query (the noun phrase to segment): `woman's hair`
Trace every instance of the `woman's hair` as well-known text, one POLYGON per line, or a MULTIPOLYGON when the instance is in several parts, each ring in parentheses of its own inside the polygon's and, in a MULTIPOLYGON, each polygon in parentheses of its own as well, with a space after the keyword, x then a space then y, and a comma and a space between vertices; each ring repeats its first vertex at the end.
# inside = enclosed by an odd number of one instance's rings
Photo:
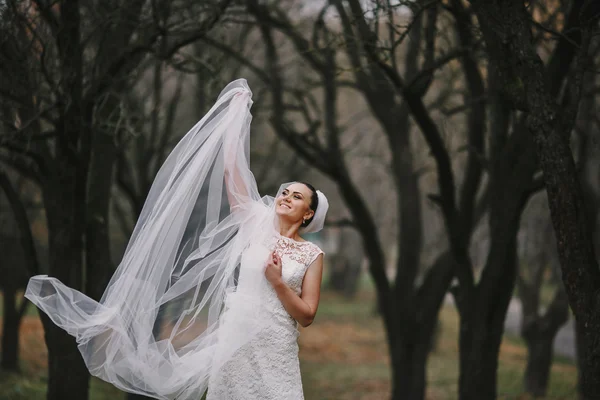
MULTIPOLYGON (((312 193, 311 198, 310 205, 310 209, 315 213, 317 209, 318 205, 318 198, 317 191, 311 184, 304 182, 297 182, 304 185, 310 189, 312 193)), ((315 214, 310 218, 304 221, 301 226, 304 227, 308 226, 312 221, 314 217, 315 214)))

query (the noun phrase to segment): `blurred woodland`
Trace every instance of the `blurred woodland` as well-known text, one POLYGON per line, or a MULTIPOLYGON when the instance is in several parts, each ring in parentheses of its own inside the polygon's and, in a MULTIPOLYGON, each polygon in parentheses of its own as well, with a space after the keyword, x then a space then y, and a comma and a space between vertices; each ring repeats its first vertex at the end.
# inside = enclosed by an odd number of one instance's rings
POLYGON ((38 319, 38 312, 21 297, 30 276, 51 275, 99 300, 123 252, 156 173, 174 145, 212 105, 222 88, 233 79, 246 77, 253 92, 251 166, 262 193, 274 195, 281 182, 309 181, 329 196, 331 206, 325 231, 310 237, 326 251, 323 310, 300 344, 307 380, 324 361, 317 356, 325 341, 348 338, 346 351, 360 357, 361 346, 349 334, 377 323, 381 338, 372 345, 385 359, 386 389, 372 398, 368 385, 346 396, 319 397, 305 385, 306 398, 361 398, 486 400, 504 397, 503 341, 513 308, 524 356, 517 375, 519 393, 529 397, 600 399, 600 270, 597 264, 600 144, 600 79, 599 0, 550 0, 510 1, 488 0, 205 0, 1 0, 0 5, 0 279, 2 328, 0 386, 10 399, 46 398, 50 400, 102 398, 82 361, 74 339, 40 314, 48 360, 35 368, 20 358, 24 348, 42 349, 42 344, 23 343, 23 331, 38 319), (567 327, 571 335, 565 346, 574 348, 572 390, 561 397, 551 391, 555 336, 567 327), (432 390, 439 348, 452 348, 452 389, 432 390), (35 369, 45 391, 37 397, 11 389, 35 369), (327 329, 346 304, 354 307, 339 329, 327 329), (452 319, 454 340, 444 336, 452 319))

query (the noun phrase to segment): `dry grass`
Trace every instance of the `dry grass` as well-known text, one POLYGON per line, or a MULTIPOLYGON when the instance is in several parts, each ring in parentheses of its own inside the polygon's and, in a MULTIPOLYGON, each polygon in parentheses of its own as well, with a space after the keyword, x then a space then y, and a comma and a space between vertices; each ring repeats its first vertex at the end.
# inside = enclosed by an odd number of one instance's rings
MULTIPOLYGON (((324 294, 317 319, 312 326, 302 331, 300 338, 300 353, 306 398, 312 400, 338 399, 343 400, 388 398, 390 390, 389 360, 383 326, 380 319, 373 314, 373 294, 365 290, 351 304, 331 293, 324 294)), ((427 377, 428 381, 427 400, 452 400, 457 398, 458 360, 458 317, 454 309, 448 305, 441 312, 440 319, 442 327, 436 350, 429 359, 427 377)), ((528 399, 522 392, 522 381, 526 360, 526 349, 518 338, 506 336, 501 347, 498 375, 498 399, 528 399)), ((577 370, 572 363, 557 359, 553 365, 548 400, 571 399, 575 398, 577 370)))
MULTIPOLYGON (((316 322, 300 334, 300 356, 306 400, 376 400, 388 398, 390 389, 390 373, 385 334, 381 321, 373 312, 373 294, 365 289, 354 301, 347 301, 333 293, 324 293, 316 322)), ((21 364, 23 368, 23 375, 0 375, 0 400, 31 400, 44 398, 47 354, 41 325, 37 316, 28 315, 21 326, 21 364)), ((442 328, 436 351, 429 359, 427 400, 452 400, 457 398, 458 357, 457 334, 458 318, 453 308, 445 307, 440 316, 442 328)), ((500 399, 527 399, 522 393, 522 378, 526 357, 526 350, 518 338, 507 337, 502 343, 498 376, 498 393, 500 399)), ((550 393, 547 399, 574 399, 577 370, 572 363, 555 359, 552 371, 550 393)), ((124 398, 120 391, 95 378, 92 382, 91 400, 115 400, 124 398)))

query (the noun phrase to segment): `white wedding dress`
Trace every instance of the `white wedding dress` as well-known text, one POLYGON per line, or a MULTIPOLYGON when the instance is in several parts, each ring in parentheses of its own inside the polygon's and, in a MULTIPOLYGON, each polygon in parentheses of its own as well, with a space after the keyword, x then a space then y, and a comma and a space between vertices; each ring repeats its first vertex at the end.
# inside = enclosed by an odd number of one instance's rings
MULTIPOLYGON (((299 400, 304 398, 302 387, 298 355, 298 334, 297 323, 284 308, 275 291, 271 285, 267 285, 264 291, 266 314, 271 320, 269 327, 258 332, 253 339, 239 348, 230 356, 225 364, 214 370, 209 380, 207 400, 240 400, 245 399, 268 400, 299 400)), ((268 243, 250 248, 244 256, 261 258, 271 250, 275 250, 282 259, 282 278, 287 285, 300 295, 305 272, 322 251, 319 247, 309 241, 301 242, 282 236, 276 236, 268 243)), ((227 312, 238 315, 240 307, 248 306, 243 300, 235 297, 244 291, 245 280, 260 279, 260 270, 255 277, 241 275, 237 290, 228 295, 226 301, 227 312)), ((244 329, 237 317, 224 323, 228 325, 224 331, 234 334, 244 329)), ((219 345, 225 346, 229 343, 228 336, 225 332, 220 339, 219 345)))
MULTIPOLYGON (((283 278, 299 295, 306 270, 321 251, 316 245, 284 238, 278 234, 274 197, 260 195, 249 164, 252 92, 243 78, 227 84, 207 114, 187 132, 171 152, 155 178, 125 252, 101 299, 97 301, 52 276, 38 275, 30 279, 25 296, 43 311, 58 326, 75 337, 83 359, 91 374, 125 391, 164 400, 196 400, 202 397, 210 386, 209 399, 302 399, 302 388, 298 364, 297 325, 283 307, 264 275, 265 263, 270 251, 276 249, 283 260, 283 278)), ((319 202, 313 221, 301 230, 300 234, 316 232, 323 228, 328 205, 326 197, 317 190, 319 202)), ((288 185, 283 184, 277 195, 288 185)))

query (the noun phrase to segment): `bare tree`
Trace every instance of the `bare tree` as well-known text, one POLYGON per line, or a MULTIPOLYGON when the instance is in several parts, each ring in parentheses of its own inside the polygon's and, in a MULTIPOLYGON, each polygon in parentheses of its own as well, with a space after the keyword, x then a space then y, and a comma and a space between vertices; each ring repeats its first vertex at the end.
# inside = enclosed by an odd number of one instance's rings
MULTIPOLYGON (((600 15, 600 3, 594 1, 576 0, 569 2, 570 8, 552 58, 544 65, 536 50, 532 34, 531 15, 523 2, 472 0, 474 10, 477 15, 491 62, 495 67, 495 75, 500 87, 499 92, 511 108, 524 112, 526 132, 517 132, 519 136, 536 143, 528 148, 537 155, 542 171, 557 241, 563 279, 570 304, 583 337, 584 358, 582 362, 581 387, 582 397, 586 399, 597 399, 600 392, 600 359, 597 355, 600 341, 600 314, 598 296, 600 289, 600 270, 597 263, 586 213, 584 196, 567 138, 572 131, 579 104, 583 73, 589 65, 588 53, 600 15), (562 94, 563 78, 570 70, 572 74, 562 94)), ((482 398, 471 391, 465 398, 482 398)))
MULTIPOLYGON (((324 23, 325 7, 312 28, 312 40, 305 38, 280 8, 249 2, 249 8, 256 18, 266 46, 267 73, 255 65, 246 63, 271 89, 274 111, 271 123, 282 138, 292 144, 302 156, 336 182, 353 218, 353 223, 362 234, 387 332, 392 360, 394 397, 422 398, 425 385, 424 373, 429 341, 441 300, 454 274, 460 283, 452 289, 461 318, 459 394, 463 399, 495 397, 498 356, 506 312, 514 289, 517 267, 517 234, 523 209, 531 195, 543 187, 542 181, 534 178, 538 162, 531 154, 534 144, 531 136, 522 134, 527 121, 514 113, 502 93, 503 85, 497 78, 497 67, 482 60, 473 11, 460 1, 452 1, 445 7, 454 18, 457 48, 438 57, 434 51, 438 2, 398 4, 414 7, 409 29, 385 37, 379 23, 383 14, 386 27, 394 27, 395 6, 374 1, 367 12, 358 0, 332 2, 340 21, 345 52, 351 65, 352 81, 341 80, 333 71, 338 70, 336 36, 324 23), (392 153, 392 168, 398 196, 399 239, 400 254, 395 283, 391 285, 382 267, 385 258, 371 213, 350 176, 339 147, 340 130, 336 123, 337 86, 352 86, 363 94, 385 133, 392 153), (421 238, 419 190, 415 184, 412 158, 405 120, 411 116, 428 145, 435 162, 439 194, 428 196, 441 208, 450 248, 430 268, 419 288, 415 284, 419 263, 421 238), (459 59, 464 74, 468 154, 460 192, 457 187, 451 156, 439 128, 423 100, 435 72, 453 59, 459 59), (295 130, 286 116, 286 110, 302 108, 289 102, 294 93, 282 78, 280 59, 275 42, 275 31, 287 37, 307 64, 320 77, 312 84, 322 92, 323 120, 308 119, 306 131, 295 130), (486 262, 479 277, 472 267, 468 252, 472 231, 488 203, 489 207, 490 245, 486 262), (422 25, 424 40, 421 67, 415 66, 420 47, 409 45, 405 62, 400 69, 395 52, 409 30, 417 39, 422 25), (486 105, 490 119, 489 155, 484 154, 483 135, 486 125, 486 105), (480 191, 483 168, 489 171, 488 187, 480 191), (481 73, 484 66, 489 66, 487 92, 481 73)), ((569 39, 563 36, 551 53, 547 76, 557 94, 568 74, 567 66, 573 58, 569 39)), ((568 19, 563 31, 569 33, 574 21, 568 19)))
MULTIPOLYGON (((147 55, 153 53, 162 58, 170 58, 178 49, 200 38, 218 21, 229 1, 194 3, 179 2, 113 1, 68 1, 50 2, 34 0, 30 1, 8 1, 4 12, 0 72, 3 76, 0 93, 3 110, 10 110, 3 120, 6 134, 0 139, 1 159, 23 174, 36 180, 41 187, 49 232, 49 274, 97 299, 101 296, 112 269, 108 243, 108 211, 114 161, 116 157, 115 138, 112 124, 118 117, 122 96, 130 85, 132 74, 147 55), (192 25, 188 23, 191 14, 197 18, 192 25)), ((48 399, 87 398, 89 375, 72 337, 52 324, 46 316, 42 315, 49 355, 48 399)))
MULTIPOLYGON (((490 247, 487 260, 478 280, 471 269, 465 249, 465 240, 470 236, 470 230, 464 235, 464 227, 471 227, 471 216, 457 212, 454 197, 454 180, 452 171, 447 160, 448 155, 424 117, 419 123, 416 114, 412 113, 428 141, 436 162, 440 189, 440 201, 445 220, 452 253, 457 267, 455 271, 459 284, 452 289, 461 318, 460 341, 460 363, 459 394, 461 398, 494 398, 496 394, 496 380, 497 360, 506 311, 512 295, 516 273, 516 237, 519 227, 521 213, 529 197, 541 187, 540 181, 532 179, 537 166, 536 161, 526 150, 534 146, 530 136, 521 134, 524 124, 520 121, 515 125, 513 134, 509 136, 510 109, 503 98, 497 95, 498 85, 493 64, 488 71, 488 102, 490 109, 490 151, 488 164, 489 176, 489 200, 490 247)), ((465 8, 463 2, 451 2, 451 10, 457 22, 457 31, 461 43, 470 43, 464 39, 474 26, 470 10, 465 8)), ((377 42, 373 40, 365 51, 374 62, 381 66, 400 93, 406 93, 406 86, 379 54, 377 42)), ((554 85, 560 86, 566 75, 565 68, 554 68, 557 64, 553 60, 548 76, 554 85)), ((553 59, 568 63, 570 55, 562 43, 554 50, 553 59)), ((475 69, 462 59, 466 76, 477 76, 475 69)), ((468 188, 469 177, 477 176, 467 169, 463 185, 468 188)), ((355 3, 354 19, 364 14, 355 3)), ((468 197, 461 195, 461 204, 472 204, 468 197)), ((471 82, 466 78, 467 87, 477 88, 471 82)), ((473 160, 481 162, 482 151, 475 151, 480 160, 473 160)), ((479 149, 475 143, 470 149, 479 149)), ((419 110, 418 104, 414 104, 415 109, 419 110)), ((571 28, 567 24, 565 32, 571 28)))
MULTIPOLYGON (((249 0, 248 7, 256 22, 265 46, 264 65, 257 64, 251 59, 207 38, 207 42, 224 51, 243 64, 265 84, 271 97, 271 123, 276 133, 305 160, 335 182, 352 217, 351 223, 361 234, 370 272, 377 289, 378 302, 387 332, 392 362, 394 398, 423 398, 425 387, 425 369, 438 311, 453 275, 455 262, 451 252, 443 252, 422 276, 419 269, 422 243, 421 197, 411 149, 410 118, 417 119, 420 128, 435 132, 426 139, 431 140, 435 149, 444 148, 439 131, 423 102, 435 71, 467 52, 459 50, 435 59, 435 35, 438 8, 436 4, 416 8, 410 32, 413 36, 407 46, 408 55, 403 65, 393 64, 392 73, 370 57, 369 47, 373 42, 373 32, 368 25, 358 2, 349 2, 349 10, 340 2, 334 2, 332 7, 341 17, 341 33, 327 26, 325 16, 330 7, 323 8, 313 23, 301 26, 290 20, 284 11, 275 4, 260 4, 249 0), (396 275, 392 283, 386 273, 386 256, 379 228, 366 199, 351 175, 341 143, 343 130, 338 121, 338 101, 342 87, 349 87, 362 95, 384 132, 391 155, 393 191, 397 198, 394 212, 398 215, 398 239, 399 257, 395 267, 396 275), (282 66, 281 47, 276 41, 285 39, 290 43, 303 65, 311 70, 312 78, 300 85, 291 85, 282 66), (393 78, 399 78, 400 68, 404 68, 410 85, 403 92, 391 84, 393 78), (339 72, 345 67, 338 62, 341 54, 349 60, 350 79, 339 72), (301 33, 307 31, 313 35, 310 39, 301 33)), ((471 156, 461 206, 466 223, 462 228, 465 251, 472 227, 483 213, 473 214, 482 167, 475 150, 471 156)), ((475 108, 471 125, 470 147, 477 149, 480 145, 484 125, 480 120, 486 115, 475 108)), ((395 52, 408 33, 397 30, 392 55, 386 60, 396 60, 395 52)), ((445 165, 437 168, 447 177, 450 159, 445 152, 445 165)), ((439 196, 431 195, 432 200, 439 202, 439 196)), ((390 18, 398 18, 391 9, 390 18)))
MULTIPOLYGON (((598 201, 599 179, 597 164, 598 160, 596 153, 598 149, 596 144, 599 127, 596 108, 597 84, 592 70, 583 76, 588 82, 583 89, 582 99, 575 129, 576 137, 574 150, 576 150, 576 164, 579 171, 580 180, 584 196, 586 218, 596 254, 598 250, 598 216, 600 212, 600 206, 598 201)), ((578 372, 578 390, 582 390, 582 374, 585 369, 585 358, 586 350, 584 341, 585 337, 580 325, 574 323, 576 341, 578 372)), ((597 55, 594 60, 594 65, 599 65, 600 60, 597 55)), ((599 54, 592 49, 589 54, 599 54)))
POLYGON ((19 330, 22 319, 27 309, 28 302, 25 298, 21 297, 19 306, 17 302, 17 292, 23 289, 28 278, 39 271, 35 245, 26 209, 17 190, 11 181, 7 172, 0 168, 0 187, 6 197, 12 219, 15 223, 4 223, 5 227, 16 228, 18 234, 3 232, 1 240, 3 248, 3 258, 0 272, 3 278, 0 288, 3 292, 3 318, 0 367, 7 370, 19 371, 19 330))
POLYGON ((527 345, 528 353, 527 364, 524 377, 524 383, 525 391, 536 397, 542 397, 546 395, 552 362, 554 340, 559 330, 569 319, 568 301, 559 274, 558 258, 555 249, 551 244, 555 241, 548 213, 547 202, 538 195, 530 203, 526 213, 525 236, 524 247, 517 278, 518 293, 522 306, 521 334, 527 345), (544 287, 555 287, 553 299, 547 304, 543 304, 541 296, 544 287))

